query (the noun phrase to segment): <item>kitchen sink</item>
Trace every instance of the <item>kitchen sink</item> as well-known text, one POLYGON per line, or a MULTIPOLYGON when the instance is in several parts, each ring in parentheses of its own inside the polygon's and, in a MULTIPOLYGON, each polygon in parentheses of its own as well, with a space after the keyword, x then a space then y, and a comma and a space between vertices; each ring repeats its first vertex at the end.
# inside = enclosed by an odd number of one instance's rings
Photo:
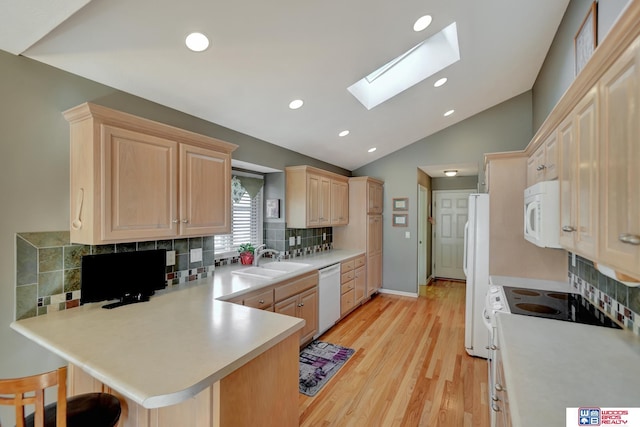
POLYGON ((275 270, 286 272, 290 272, 307 267, 311 267, 311 264, 301 263, 297 262, 281 261, 274 262, 266 263, 264 265, 257 268, 275 270))
POLYGON ((274 278, 306 267, 310 267, 311 264, 281 261, 279 262, 274 262, 266 263, 262 266, 254 266, 238 269, 231 272, 233 274, 237 275, 261 278, 274 278))

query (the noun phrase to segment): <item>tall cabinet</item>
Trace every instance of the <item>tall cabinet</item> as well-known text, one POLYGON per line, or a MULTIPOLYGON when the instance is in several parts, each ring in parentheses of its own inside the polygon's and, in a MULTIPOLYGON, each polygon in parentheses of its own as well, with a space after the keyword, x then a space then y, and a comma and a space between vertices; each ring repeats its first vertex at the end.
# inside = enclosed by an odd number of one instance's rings
POLYGON ((382 263, 383 243, 382 236, 383 224, 382 220, 383 204, 383 190, 384 182, 370 177, 355 177, 349 179, 349 225, 342 227, 333 227, 333 244, 336 249, 356 249, 366 251, 366 297, 376 293, 382 286, 382 263))

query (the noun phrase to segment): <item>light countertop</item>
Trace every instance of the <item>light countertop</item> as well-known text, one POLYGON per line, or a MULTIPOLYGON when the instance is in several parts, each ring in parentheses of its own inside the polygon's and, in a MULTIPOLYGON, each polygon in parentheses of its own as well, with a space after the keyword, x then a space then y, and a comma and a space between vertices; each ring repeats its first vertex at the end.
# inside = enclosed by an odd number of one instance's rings
MULTIPOLYGON (((179 403, 195 395, 302 328, 305 320, 222 301, 218 298, 234 297, 343 260, 364 253, 360 251, 336 250, 298 258, 291 261, 306 263, 311 266, 268 280, 235 275, 230 272, 245 266, 235 265, 217 268, 211 277, 156 293, 148 302, 123 306, 111 310, 101 309, 102 303, 88 304, 75 308, 14 322, 10 326, 18 332, 80 368, 100 381, 146 408, 156 408, 179 403)), ((271 260, 260 260, 262 265, 271 260)))
POLYGON ((502 356, 511 416, 513 426, 523 427, 534 426, 565 426, 566 407, 637 407, 640 400, 640 389, 636 379, 640 377, 640 339, 630 331, 620 330, 528 316, 497 313, 499 349, 502 356))

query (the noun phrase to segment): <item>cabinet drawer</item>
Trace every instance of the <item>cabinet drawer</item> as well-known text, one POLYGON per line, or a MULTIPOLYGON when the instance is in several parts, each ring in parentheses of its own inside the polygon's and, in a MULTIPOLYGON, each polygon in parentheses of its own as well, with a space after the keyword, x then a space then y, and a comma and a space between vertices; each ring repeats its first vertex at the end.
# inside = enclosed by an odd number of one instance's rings
POLYGON ((344 314, 350 310, 355 306, 355 294, 354 290, 351 290, 341 296, 341 314, 344 314))
POLYGON ((351 270, 341 275, 341 283, 345 283, 349 281, 354 279, 355 275, 355 271, 351 270))
POLYGON ((266 309, 272 307, 274 303, 274 292, 272 288, 270 290, 255 294, 249 296, 244 299, 244 305, 250 307, 262 309, 266 309))
POLYGON ((353 280, 351 280, 341 285, 341 294, 344 294, 349 291, 354 289, 355 287, 355 281, 353 280))
POLYGON ((362 255, 355 259, 355 269, 356 269, 365 265, 366 261, 366 259, 365 255, 362 255))
POLYGON ((276 285, 275 292, 275 301, 282 301, 282 300, 318 285, 318 275, 317 270, 308 274, 291 279, 291 280, 282 282, 282 284, 276 285))
POLYGON ((343 274, 349 271, 350 271, 354 270, 355 261, 353 260, 348 260, 350 261, 345 261, 341 263, 341 273, 343 274))

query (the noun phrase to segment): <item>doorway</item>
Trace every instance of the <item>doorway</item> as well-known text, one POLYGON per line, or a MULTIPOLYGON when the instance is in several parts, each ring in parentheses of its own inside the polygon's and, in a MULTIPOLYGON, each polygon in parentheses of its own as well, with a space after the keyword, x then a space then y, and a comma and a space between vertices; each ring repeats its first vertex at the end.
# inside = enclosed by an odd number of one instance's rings
POLYGON ((428 236, 429 236, 429 224, 428 220, 431 215, 431 211, 429 194, 429 190, 424 186, 419 184, 418 187, 418 286, 426 286, 429 281, 429 279, 431 272, 429 268, 430 262, 430 248, 428 236))
POLYGON ((468 197, 476 190, 468 189, 466 190, 459 190, 433 191, 433 210, 434 214, 433 237, 433 277, 465 280, 463 269, 464 239, 464 228, 468 218, 468 197))

